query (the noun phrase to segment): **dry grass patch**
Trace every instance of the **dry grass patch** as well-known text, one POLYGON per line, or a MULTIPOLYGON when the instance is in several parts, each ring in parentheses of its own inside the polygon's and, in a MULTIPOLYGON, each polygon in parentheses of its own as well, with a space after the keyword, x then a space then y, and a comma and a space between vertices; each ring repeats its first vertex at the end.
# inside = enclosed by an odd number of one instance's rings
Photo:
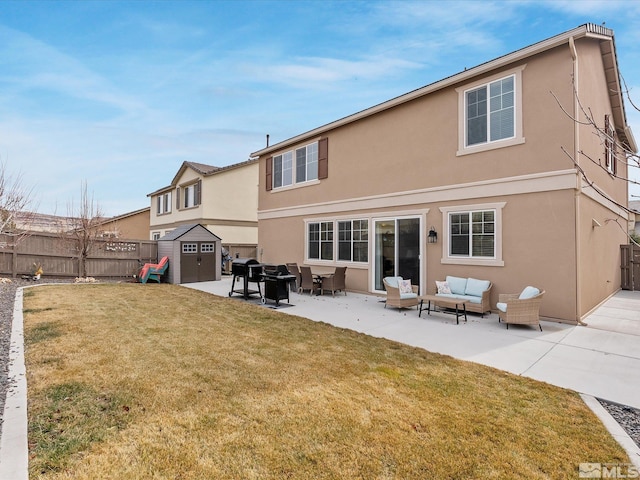
POLYGON ((25 327, 29 396, 30 478, 140 479, 145 478, 207 479, 483 478, 576 478, 579 462, 627 462, 627 456, 575 393, 488 368, 226 298, 171 285, 107 284, 38 287, 25 301, 25 327))

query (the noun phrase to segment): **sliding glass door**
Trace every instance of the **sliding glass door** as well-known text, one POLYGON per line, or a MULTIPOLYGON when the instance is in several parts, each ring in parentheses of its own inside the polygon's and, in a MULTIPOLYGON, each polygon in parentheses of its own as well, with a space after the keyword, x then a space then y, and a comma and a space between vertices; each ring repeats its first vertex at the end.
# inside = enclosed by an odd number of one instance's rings
POLYGON ((384 220, 374 220, 375 239, 374 250, 374 282, 375 290, 384 291, 382 279, 387 276, 400 276, 406 279, 410 279, 413 285, 420 285, 420 257, 421 235, 420 218, 397 218, 384 220))

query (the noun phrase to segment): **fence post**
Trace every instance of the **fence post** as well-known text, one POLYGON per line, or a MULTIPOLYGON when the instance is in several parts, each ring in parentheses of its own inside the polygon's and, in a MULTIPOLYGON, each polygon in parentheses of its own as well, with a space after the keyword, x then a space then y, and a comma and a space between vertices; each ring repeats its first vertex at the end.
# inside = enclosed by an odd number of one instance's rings
POLYGON ((18 261, 17 246, 14 239, 14 243, 11 247, 12 251, 12 268, 11 266, 12 274, 12 278, 17 278, 18 261))

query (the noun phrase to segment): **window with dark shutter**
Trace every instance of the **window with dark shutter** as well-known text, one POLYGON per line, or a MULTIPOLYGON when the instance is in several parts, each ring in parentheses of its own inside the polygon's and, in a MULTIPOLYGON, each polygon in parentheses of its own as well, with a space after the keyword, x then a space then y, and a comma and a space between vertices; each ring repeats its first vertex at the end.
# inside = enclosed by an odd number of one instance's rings
POLYGON ((198 181, 195 185, 194 200, 194 205, 200 205, 201 203, 202 189, 202 182, 203 181, 199 180, 198 181))
POLYGON ((177 187, 176 190, 176 210, 180 210, 180 189, 181 191, 180 187, 177 187))

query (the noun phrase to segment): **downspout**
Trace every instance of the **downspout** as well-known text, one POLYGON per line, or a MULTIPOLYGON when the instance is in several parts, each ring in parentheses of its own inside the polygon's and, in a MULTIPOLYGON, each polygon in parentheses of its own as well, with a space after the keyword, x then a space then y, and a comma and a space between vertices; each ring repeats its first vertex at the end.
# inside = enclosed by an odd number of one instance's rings
MULTIPOLYGON (((575 309, 576 323, 579 325, 587 325, 582 322, 580 317, 581 293, 581 243, 580 200, 582 193, 582 181, 577 170, 576 187, 574 198, 574 215, 575 223, 574 227, 575 243, 576 281, 576 294, 575 309)), ((578 71, 578 58, 577 51, 575 46, 574 37, 569 37, 569 44, 570 51, 573 62, 573 75, 574 93, 573 97, 574 109, 574 150, 573 155, 574 161, 578 167, 580 163, 579 151, 580 147, 579 124, 578 119, 580 114, 577 97, 579 92, 578 71)))

